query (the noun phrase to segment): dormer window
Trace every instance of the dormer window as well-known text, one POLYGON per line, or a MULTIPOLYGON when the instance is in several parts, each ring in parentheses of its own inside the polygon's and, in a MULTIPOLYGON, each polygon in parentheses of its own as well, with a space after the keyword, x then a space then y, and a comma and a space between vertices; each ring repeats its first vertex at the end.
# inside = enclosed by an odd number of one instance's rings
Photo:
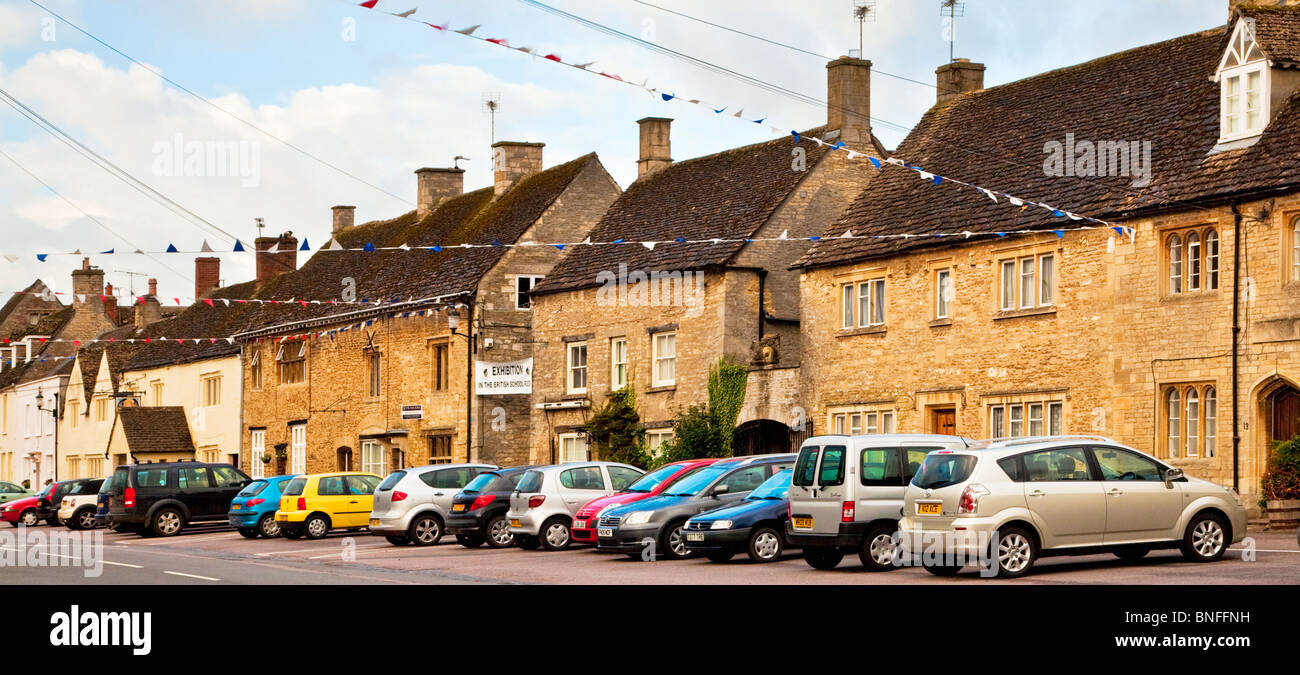
POLYGON ((1221 88, 1221 119, 1220 144, 1260 135, 1270 120, 1270 67, 1266 56, 1255 40, 1255 20, 1250 18, 1243 18, 1238 21, 1228 48, 1222 59, 1216 76, 1221 88))

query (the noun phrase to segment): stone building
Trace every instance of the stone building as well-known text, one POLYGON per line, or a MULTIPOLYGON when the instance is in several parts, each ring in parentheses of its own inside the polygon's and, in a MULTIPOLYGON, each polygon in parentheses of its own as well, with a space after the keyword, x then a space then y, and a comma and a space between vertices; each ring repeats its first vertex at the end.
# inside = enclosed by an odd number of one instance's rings
POLYGON ((828 146, 840 142, 867 155, 882 157, 885 152, 870 131, 870 61, 845 57, 827 64, 828 98, 827 125, 798 134, 674 163, 670 151, 670 119, 640 119, 638 178, 603 216, 591 235, 593 242, 629 241, 633 243, 575 247, 533 293, 534 332, 537 341, 531 462, 588 459, 585 425, 610 392, 630 385, 652 449, 671 438, 674 412, 707 401, 709 369, 722 358, 751 367, 735 451, 753 454, 786 450, 799 436, 790 429, 799 414, 790 403, 801 358, 798 274, 788 268, 862 188, 863 160, 850 162, 844 153, 829 153, 828 146), (789 241, 748 241, 786 237, 789 241))
POLYGON ((383 473, 406 466, 468 459, 514 465, 528 460, 529 393, 495 394, 477 368, 509 367, 521 374, 523 392, 527 392, 533 346, 528 292, 537 278, 547 275, 564 252, 544 242, 580 242, 621 190, 593 153, 543 170, 541 143, 498 142, 494 146, 494 185, 464 193, 460 168, 417 170, 417 209, 396 218, 355 226, 352 206, 334 206, 334 240, 341 248, 379 250, 320 250, 298 270, 269 282, 254 296, 261 299, 332 298, 373 301, 361 305, 287 304, 252 309, 238 338, 243 347, 243 462, 269 461, 268 472, 316 472, 342 468, 383 473), (458 248, 462 244, 483 244, 481 248, 458 248))
POLYGON ((931 172, 990 188, 994 194, 922 179, 916 170, 888 164, 800 262, 804 361, 801 396, 817 431, 928 431, 987 438, 1062 433, 1108 435, 1199 475, 1255 495, 1270 443, 1300 430, 1300 148, 1300 7, 1235 6, 1228 25, 984 90, 976 78, 953 78, 940 69, 940 83, 964 82, 967 90, 934 105, 894 154, 931 172), (1009 204, 1008 194, 1105 220, 1122 229, 1074 230, 1090 223, 1059 216, 1040 203, 1009 204), (847 230, 863 238, 835 239, 847 230), (917 237, 874 239, 873 234, 917 237))

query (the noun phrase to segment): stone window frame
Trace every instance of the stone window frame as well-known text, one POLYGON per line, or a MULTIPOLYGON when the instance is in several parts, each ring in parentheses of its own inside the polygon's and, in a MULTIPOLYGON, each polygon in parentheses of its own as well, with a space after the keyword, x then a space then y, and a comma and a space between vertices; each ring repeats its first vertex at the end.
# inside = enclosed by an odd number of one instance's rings
POLYGON ((827 410, 827 433, 847 435, 895 433, 897 428, 897 409, 891 404, 855 404, 853 405, 829 406, 827 410), (856 426, 853 418, 857 418, 856 426), (872 417, 875 422, 869 422, 872 417))
POLYGON ((435 338, 428 341, 430 364, 430 377, 431 391, 435 393, 445 393, 450 391, 450 338, 435 338))
POLYGON ((889 294, 887 278, 887 269, 882 268, 868 272, 860 272, 847 279, 838 282, 838 294, 839 322, 838 327, 841 332, 883 330, 888 324, 888 304, 889 294), (862 306, 863 299, 867 300, 869 318, 864 324, 862 306), (864 287, 867 294, 864 299, 864 287))
POLYGON ((383 397, 383 374, 384 370, 382 350, 374 346, 370 346, 362 349, 365 360, 366 382, 367 387, 366 392, 367 398, 374 399, 383 397))
POLYGON ((513 290, 514 300, 514 309, 517 311, 531 311, 531 299, 527 299, 526 292, 521 294, 520 287, 520 281, 526 279, 530 280, 529 291, 537 285, 545 276, 540 274, 517 274, 513 276, 514 284, 513 290), (528 305, 520 305, 521 298, 525 298, 528 305))
POLYGON ((1000 395, 986 398, 983 402, 984 408, 983 422, 987 439, 997 440, 1066 434, 1067 404, 1065 392, 1039 392, 1033 393, 1000 395), (1020 434, 1013 434, 1012 423, 1020 423, 1020 434), (1039 434, 1032 434, 1035 418, 1039 426, 1039 434), (1036 419, 1034 413, 1035 406, 1039 410, 1036 419))
POLYGON ((1281 245, 1282 259, 1280 267, 1283 287, 1293 284, 1300 285, 1300 210, 1285 212, 1283 216, 1282 239, 1281 245))
POLYGON ((556 449, 558 462, 562 463, 570 461, 589 461, 590 455, 590 444, 586 433, 578 431, 560 433, 556 435, 557 443, 556 449), (586 448, 585 457, 581 459, 573 460, 565 459, 565 441, 581 441, 586 448))
POLYGON ((619 391, 630 384, 630 376, 629 341, 626 336, 617 336, 609 338, 610 352, 610 391, 619 391), (618 351, 615 347, 616 343, 622 343, 622 361, 616 361, 618 351), (622 366, 622 377, 620 383, 619 372, 619 366, 622 366))
POLYGON ((287 341, 281 344, 277 352, 276 360, 278 365, 279 382, 281 386, 288 386, 306 383, 307 377, 306 359, 308 349, 306 340, 300 340, 296 356, 291 352, 294 342, 287 341))
POLYGON ((249 360, 249 377, 251 390, 256 391, 262 391, 264 384, 264 373, 261 359, 262 349, 254 349, 249 360))
POLYGON ((567 394, 575 395, 586 394, 590 387, 590 358, 589 341, 582 340, 565 343, 565 390, 567 394), (582 369, 582 386, 575 386, 574 374, 576 369, 582 369), (578 366, 574 364, 575 349, 581 349, 582 357, 582 364, 578 366))
POLYGON ((1051 311, 1058 307, 1061 249, 1057 243, 1035 244, 995 251, 994 260, 994 312, 1003 316, 1027 312, 1032 313, 1051 311), (1027 304, 1024 297, 1025 264, 1028 260, 1032 262, 1029 278, 1033 288, 1033 299, 1027 304), (1051 277, 1047 290, 1047 298, 1044 302, 1044 260, 1050 260, 1051 277), (1006 270, 1009 265, 1012 271, 1012 289, 1010 306, 1006 305, 1007 291, 1007 281, 1006 270))
POLYGON ((222 376, 220 372, 216 371, 200 374, 200 397, 201 407, 220 407, 222 399, 222 376), (215 386, 215 393, 210 389, 215 386), (214 397, 209 395, 216 393, 214 397))
POLYGON ((1162 383, 1158 389, 1158 458, 1172 460, 1216 459, 1220 436, 1218 428, 1219 414, 1218 383, 1211 381, 1162 383), (1195 445, 1189 445, 1194 436, 1196 440, 1195 445))
POLYGON ((450 433, 430 433, 426 435, 429 454, 429 464, 433 465, 453 463, 454 447, 454 434, 450 433))
POLYGON ((1200 293, 1212 293, 1221 290, 1222 272, 1222 239, 1215 225, 1198 225, 1189 227, 1171 228, 1160 230, 1161 292, 1162 296, 1187 296, 1200 293), (1190 285, 1195 277, 1197 281, 1195 289, 1190 285), (1175 247, 1177 258, 1175 262, 1175 247))

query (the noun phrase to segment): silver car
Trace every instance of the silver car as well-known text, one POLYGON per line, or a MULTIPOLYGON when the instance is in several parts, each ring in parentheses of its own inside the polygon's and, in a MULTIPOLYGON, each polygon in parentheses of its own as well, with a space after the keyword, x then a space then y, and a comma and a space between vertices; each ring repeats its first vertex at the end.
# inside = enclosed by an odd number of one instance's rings
POLYGON ((437 544, 445 531, 445 523, 455 495, 468 483, 480 473, 498 468, 489 464, 440 464, 398 470, 390 473, 376 489, 369 521, 369 532, 387 537, 389 543, 400 546, 411 544, 425 546, 437 544))
POLYGON ((539 546, 552 551, 567 549, 572 542, 571 527, 573 517, 581 507, 593 500, 625 489, 644 474, 643 470, 621 463, 597 461, 560 464, 529 470, 521 479, 510 501, 510 509, 506 516, 516 543, 520 548, 535 549, 539 546))
POLYGON ((979 564, 988 575, 1016 577, 1026 574, 1041 555, 1084 555, 1108 550, 1125 561, 1141 558, 1153 549, 1178 548, 1187 559, 1199 562, 1215 561, 1246 535, 1247 515, 1234 490, 1184 475, 1182 471, 1104 437, 1079 436, 1022 439, 981 443, 969 449, 940 450, 929 455, 907 489, 899 536, 901 562, 926 551, 920 562, 929 571, 940 576, 954 575, 966 564, 979 564))

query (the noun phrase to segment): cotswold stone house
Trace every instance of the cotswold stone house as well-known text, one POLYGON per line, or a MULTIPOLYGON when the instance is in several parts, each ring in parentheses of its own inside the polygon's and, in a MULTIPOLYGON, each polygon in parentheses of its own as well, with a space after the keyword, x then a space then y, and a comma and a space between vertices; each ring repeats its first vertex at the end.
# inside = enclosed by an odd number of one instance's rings
POLYGON ((843 58, 827 64, 829 100, 827 125, 807 132, 674 163, 670 151, 670 119, 640 119, 639 177, 603 216, 591 235, 593 242, 657 242, 651 247, 637 243, 574 247, 532 294, 536 351, 531 462, 586 460, 589 455, 585 424, 611 391, 633 386, 639 413, 652 449, 671 438, 673 413, 693 404, 706 403, 709 370, 721 357, 751 366, 736 445, 738 454, 783 451, 800 437, 790 429, 800 415, 791 402, 798 389, 797 369, 801 360, 798 277, 788 266, 808 248, 808 239, 834 220, 862 187, 865 161, 849 162, 844 153, 832 153, 809 137, 840 142, 865 154, 883 157, 883 150, 871 133, 868 108, 870 61, 843 58), (784 236, 803 240, 752 242, 743 240, 784 236))
POLYGON ((976 437, 1009 437, 1053 433, 1104 434, 1248 494, 1256 494, 1271 442, 1300 433, 1300 75, 1300 7, 1233 6, 1230 24, 985 90, 969 78, 967 91, 934 106, 897 150, 896 157, 938 174, 1113 222, 1133 235, 1106 229, 1056 232, 1084 224, 1031 204, 1022 209, 959 186, 922 181, 912 169, 888 165, 801 261, 803 361, 801 397, 819 431, 943 432, 976 437), (858 234, 922 234, 908 239, 833 239, 847 229, 858 234), (974 236, 924 236, 969 231, 974 236), (998 234, 1031 229, 1040 234, 998 234))
POLYGON ((334 206, 334 239, 344 248, 409 246, 411 251, 318 251, 301 269, 280 276, 259 289, 255 297, 287 302, 250 309, 238 341, 243 345, 243 463, 258 466, 267 458, 267 473, 361 470, 380 474, 409 465, 472 460, 514 465, 528 460, 529 393, 493 393, 473 365, 515 364, 524 381, 532 375, 526 363, 533 351, 528 291, 536 279, 548 274, 564 252, 549 243, 580 241, 621 191, 593 153, 543 170, 541 143, 495 143, 494 185, 463 194, 461 169, 422 169, 417 172, 418 209, 392 219, 355 226, 352 206, 334 206), (349 298, 385 301, 382 305, 295 304, 291 299, 349 298), (482 248, 457 248, 464 243, 502 245, 482 248))

